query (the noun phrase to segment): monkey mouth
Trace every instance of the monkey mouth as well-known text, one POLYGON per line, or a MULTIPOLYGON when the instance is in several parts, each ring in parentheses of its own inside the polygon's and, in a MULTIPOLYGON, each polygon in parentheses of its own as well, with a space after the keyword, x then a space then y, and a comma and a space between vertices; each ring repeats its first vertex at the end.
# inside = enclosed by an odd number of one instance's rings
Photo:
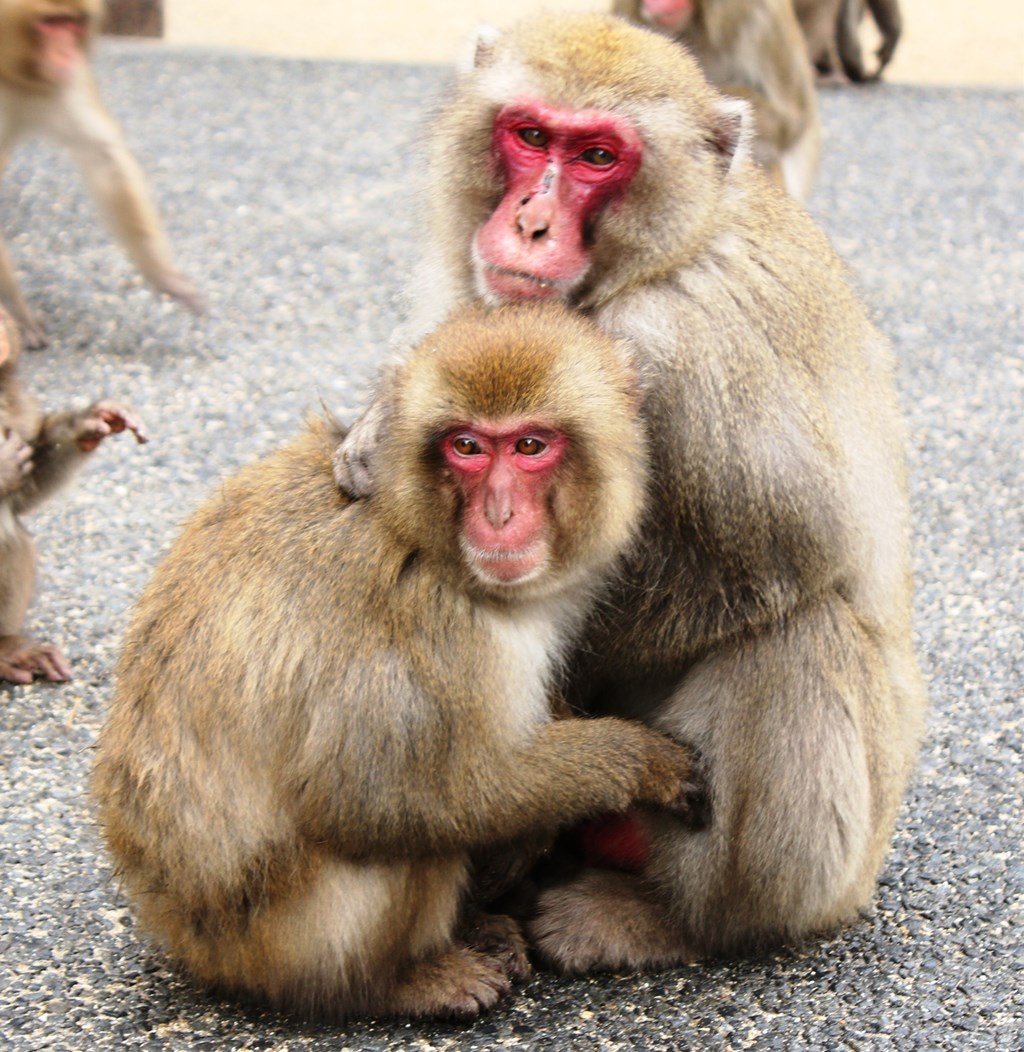
POLYGON ((491 296, 503 301, 541 300, 545 299, 564 298, 570 290, 568 282, 514 269, 504 267, 481 260, 481 293, 486 296, 491 296))
POLYGON ((484 583, 491 585, 507 586, 523 584, 539 576, 547 565, 547 545, 541 540, 521 549, 481 548, 464 543, 464 551, 473 573, 484 583))

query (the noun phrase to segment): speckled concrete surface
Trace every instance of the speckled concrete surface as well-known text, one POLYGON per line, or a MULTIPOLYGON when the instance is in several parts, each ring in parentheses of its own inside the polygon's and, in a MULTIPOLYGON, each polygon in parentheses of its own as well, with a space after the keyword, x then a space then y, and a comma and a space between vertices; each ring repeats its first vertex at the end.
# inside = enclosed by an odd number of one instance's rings
POLYGON ((1021 469, 1024 440, 1024 192, 1024 94, 883 86, 825 94, 826 155, 812 206, 847 259, 898 354, 909 425, 917 535, 917 629, 933 705, 928 738, 872 913, 848 931, 793 951, 735 963, 569 981, 543 973, 473 1027, 364 1023, 341 1028, 305 1026, 209 997, 169 971, 161 957, 142 943, 102 855, 83 791, 92 748, 110 694, 112 666, 128 608, 183 516, 226 473, 290 435, 319 401, 350 417, 367 391, 376 359, 401 311, 401 292, 419 236, 409 178, 424 162, 419 136, 446 75, 437 69, 281 61, 123 42, 105 44, 99 61, 103 87, 155 189, 183 266, 208 292, 212 314, 197 322, 147 291, 100 230, 67 161, 43 145, 19 150, 0 189, 0 215, 27 292, 48 320, 53 346, 25 360, 24 376, 52 407, 106 393, 135 401, 150 425, 154 441, 141 449, 125 438, 107 442, 79 486, 33 519, 43 561, 31 628, 64 644, 77 676, 69 686, 0 687, 3 819, 0 828, 0 1032, 12 1050, 215 1049, 573 1049, 1002 1049, 1020 1047, 1024 1026, 1024 865, 1021 860, 1024 573, 1021 469))

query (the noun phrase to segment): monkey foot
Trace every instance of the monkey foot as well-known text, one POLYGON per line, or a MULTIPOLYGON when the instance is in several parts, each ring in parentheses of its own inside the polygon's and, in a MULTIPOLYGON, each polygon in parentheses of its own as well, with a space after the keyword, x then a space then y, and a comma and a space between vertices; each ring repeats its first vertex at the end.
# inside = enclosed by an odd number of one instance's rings
POLYGON ((532 971, 527 952, 527 945, 519 924, 512 917, 502 914, 490 914, 480 913, 470 922, 463 934, 466 944, 490 962, 512 981, 527 979, 532 971))
POLYGON ((418 962, 404 981, 394 992, 387 1010, 392 1014, 420 1017, 444 1017, 468 1020, 476 1017, 508 993, 511 987, 510 980, 496 966, 492 960, 467 947, 458 947, 436 959, 418 962))
POLYGON ((22 636, 0 637, 0 679, 17 684, 30 684, 36 677, 52 682, 64 682, 71 679, 70 665, 60 650, 52 644, 33 640, 22 636))

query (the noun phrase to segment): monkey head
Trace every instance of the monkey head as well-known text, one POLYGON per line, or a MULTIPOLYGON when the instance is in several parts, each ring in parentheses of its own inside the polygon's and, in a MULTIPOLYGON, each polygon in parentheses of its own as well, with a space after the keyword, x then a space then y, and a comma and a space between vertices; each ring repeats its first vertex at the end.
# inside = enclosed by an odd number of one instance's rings
POLYGON ((78 71, 86 67, 86 57, 93 33, 98 26, 102 10, 101 0, 0 0, 0 81, 7 81, 23 90, 46 93, 56 91, 73 80, 78 71))
POLYGON ((477 296, 490 303, 553 298, 580 307, 596 307, 629 286, 649 282, 688 263, 714 233, 716 215, 748 150, 750 115, 746 104, 715 93, 686 51, 664 37, 608 16, 585 15, 532 17, 502 34, 479 39, 471 68, 463 74, 439 122, 433 152, 433 234, 452 272, 461 276, 465 299, 477 296))
POLYGON ((476 307, 458 312, 416 348, 398 378, 393 413, 379 452, 382 487, 374 497, 388 522, 421 554, 458 574, 460 587, 499 598, 545 597, 580 582, 617 556, 636 528, 644 493, 646 449, 636 377, 626 348, 559 304, 528 304, 489 311, 476 307))

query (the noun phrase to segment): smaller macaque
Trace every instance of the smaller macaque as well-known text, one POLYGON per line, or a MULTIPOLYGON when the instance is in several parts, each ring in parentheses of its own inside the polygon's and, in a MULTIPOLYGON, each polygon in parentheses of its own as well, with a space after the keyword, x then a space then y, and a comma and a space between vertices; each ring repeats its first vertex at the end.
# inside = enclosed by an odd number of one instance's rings
POLYGON ((380 436, 378 489, 370 500, 350 501, 335 484, 334 460, 343 432, 318 420, 296 441, 227 482, 187 525, 141 598, 124 644, 112 706, 99 743, 93 781, 106 841, 146 928, 199 980, 307 1016, 391 1015, 472 1017, 496 1002, 528 968, 521 933, 510 917, 465 910, 474 855, 503 844, 537 841, 569 824, 646 803, 685 817, 699 793, 692 750, 636 722, 616 718, 556 719, 553 712, 563 656, 612 566, 634 536, 644 500, 647 461, 637 377, 625 347, 564 306, 535 304, 497 309, 466 308, 424 339, 391 378, 389 425, 380 436))
MULTIPOLYGON (((202 299, 193 285, 175 269, 166 239, 139 166, 125 144, 122 131, 102 105, 89 66, 89 46, 102 10, 101 0, 0 0, 0 175, 12 147, 27 134, 43 133, 67 148, 79 166, 98 207, 129 259, 158 290, 173 297, 197 314, 204 310, 202 299)), ((6 247, 0 238, 0 299, 5 300, 16 318, 26 347, 39 348, 47 343, 43 325, 21 294, 6 247)))
POLYGON ((140 443, 148 441, 141 422, 133 410, 120 403, 101 401, 84 410, 42 415, 35 400, 22 387, 16 374, 20 349, 19 335, 10 317, 0 308, 0 513, 0 680, 25 685, 37 677, 53 682, 67 681, 72 676, 68 661, 56 646, 21 634, 35 583, 36 553, 33 538, 20 522, 20 514, 31 510, 69 480, 105 437, 128 429, 140 443))

